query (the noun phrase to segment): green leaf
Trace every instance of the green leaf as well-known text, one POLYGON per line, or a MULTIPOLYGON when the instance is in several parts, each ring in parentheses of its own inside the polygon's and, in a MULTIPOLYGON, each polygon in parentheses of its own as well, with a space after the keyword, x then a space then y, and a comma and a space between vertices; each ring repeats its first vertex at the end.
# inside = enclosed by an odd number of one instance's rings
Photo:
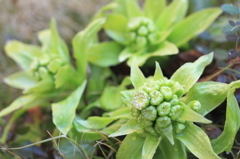
POLYGON ((141 128, 138 124, 136 120, 137 119, 132 119, 134 118, 130 119, 129 119, 127 123, 123 125, 120 129, 112 134, 109 135, 109 137, 113 137, 125 135, 135 132, 140 129, 141 129, 141 128))
POLYGON ((175 44, 172 43, 167 41, 165 41, 159 44, 158 45, 156 51, 155 51, 150 55, 153 56, 163 56, 177 54, 179 51, 175 44))
POLYGON ((90 46, 94 43, 96 39, 97 33, 102 27, 106 20, 105 18, 100 18, 93 21, 82 31, 77 34, 74 38, 72 42, 73 47, 74 55, 73 55, 76 60, 77 69, 82 78, 81 81, 84 81, 85 77, 86 79, 87 63, 87 53, 89 49, 89 45, 90 46))
POLYGON ((62 154, 63 154, 69 159, 81 158, 82 159, 89 159, 93 154, 95 148, 94 147, 94 142, 85 141, 81 141, 81 143, 77 143, 77 146, 76 144, 71 142, 72 141, 67 138, 61 138, 60 140, 59 138, 58 144, 56 148, 62 154))
POLYGON ((159 17, 156 22, 157 27, 161 30, 165 30, 170 28, 172 24, 174 24, 176 21, 180 13, 181 15, 183 11, 182 12, 183 7, 185 9, 187 9, 188 1, 186 0, 174 0, 176 1, 172 1, 172 3, 166 7, 159 17))
POLYGON ((192 153, 198 158, 201 159, 220 159, 214 152, 212 148, 208 137, 204 131, 203 130, 192 123, 190 122, 188 122, 188 124, 181 135, 180 133, 179 135, 175 137, 180 140, 189 150, 192 153))
POLYGON ((70 129, 72 125, 73 120, 75 116, 76 112, 75 112, 81 97, 86 85, 86 81, 85 81, 70 95, 65 99, 64 100, 57 103, 53 103, 52 105, 52 109, 53 121, 56 126, 65 136, 70 129))
POLYGON ((21 89, 25 89, 31 87, 36 84, 37 81, 35 79, 32 75, 32 72, 27 71, 25 72, 17 72, 5 78, 4 81, 5 83, 13 87, 21 89))
POLYGON ((74 68, 69 65, 66 65, 60 68, 59 69, 55 77, 55 87, 56 89, 66 85, 67 84, 74 84, 78 85, 80 82, 81 77, 77 73, 74 69, 74 68))
POLYGON ((162 129, 162 131, 171 144, 174 145, 173 129, 172 125, 171 125, 166 128, 162 129))
POLYGON ((126 36, 125 38, 126 31, 128 20, 123 15, 119 14, 113 14, 109 15, 105 24, 104 25, 104 29, 108 36, 115 40, 115 41, 120 43, 121 44, 125 45, 126 43, 126 36))
POLYGON ((162 71, 158 62, 155 62, 156 68, 155 69, 154 78, 152 79, 157 80, 165 78, 164 77, 162 71))
POLYGON ((137 0, 123 0, 125 1, 125 5, 127 13, 128 19, 131 19, 137 17, 142 16, 142 12, 139 5, 137 0))
POLYGON ((192 38, 206 29, 210 26, 210 25, 222 12, 220 8, 212 8, 208 9, 205 9, 192 14, 185 19, 174 26, 172 32, 168 38, 169 41, 175 44, 179 47, 186 43, 188 41, 192 38))
POLYGON ((101 43, 91 46, 88 52, 88 61, 98 66, 103 67, 107 67, 115 65, 119 63, 118 57, 122 49, 121 45, 115 42, 105 42, 101 43))
POLYGON ((184 105, 184 110, 183 114, 178 118, 180 119, 188 121, 203 123, 211 123, 211 121, 205 118, 201 115, 197 113, 188 107, 189 106, 184 105))
POLYGON ((184 145, 179 140, 175 139, 174 140, 174 145, 172 145, 166 137, 164 137, 161 142, 159 146, 161 150, 161 152, 163 156, 161 159, 163 158, 164 159, 185 159, 187 158, 186 153, 186 149, 184 145))
POLYGON ((96 13, 92 19, 95 19, 100 18, 108 14, 103 12, 111 10, 114 9, 116 9, 118 7, 118 3, 114 2, 110 2, 112 3, 109 3, 106 5, 100 8, 100 10, 96 13))
MULTIPOLYGON (((6 126, 5 124, 5 126, 2 133, 1 138, 1 142, 2 144, 6 144, 6 142, 8 138, 9 132, 13 125, 16 121, 22 114, 26 112, 26 111, 25 109, 21 109, 16 111, 12 114, 14 115, 11 115, 10 120, 9 119, 6 126)), ((23 127, 20 128, 23 129, 23 127)))
POLYGON ((9 42, 8 41, 4 48, 8 56, 12 58, 23 70, 29 70, 30 65, 34 58, 40 57, 43 54, 40 48, 40 47, 32 45, 25 44, 21 42, 14 40, 9 42))
POLYGON ((133 133, 128 135, 127 135, 121 144, 121 145, 117 153, 116 158, 117 159, 141 159, 142 157, 142 148, 144 144, 145 138, 140 137, 140 136, 135 133, 133 133))
POLYGON ((211 141, 214 151, 218 154, 224 151, 231 152, 232 147, 236 135, 239 130, 240 124, 240 113, 239 106, 234 94, 235 88, 231 89, 230 89, 227 96, 227 101, 226 120, 224 126, 224 130, 220 136, 216 139, 214 139, 211 141))
POLYGON ((117 119, 113 118, 105 117, 91 116, 93 117, 89 117, 87 120, 79 119, 75 119, 75 122, 85 127, 85 128, 92 129, 99 129, 103 128, 115 120, 117 119))
POLYGON ((54 89, 55 85, 54 87, 54 81, 52 76, 51 78, 51 74, 50 76, 49 74, 45 76, 42 80, 38 82, 34 85, 31 87, 26 88, 23 92, 25 94, 36 92, 37 93, 42 93, 47 92, 54 89))
POLYGON ((133 62, 131 66, 131 71, 130 75, 131 81, 135 89, 136 89, 143 85, 146 81, 145 77, 139 68, 136 63, 133 62))
POLYGON ((121 92, 122 96, 122 101, 126 104, 124 105, 129 106, 132 104, 130 103, 133 93, 136 91, 134 90, 125 90, 127 91, 123 91, 121 92))
POLYGON ((238 81, 234 81, 230 83, 230 87, 233 88, 240 88, 240 80, 236 80, 238 81))
POLYGON ((185 102, 183 103, 187 103, 193 100, 196 100, 200 102, 201 104, 201 109, 196 112, 204 116, 221 104, 226 98, 227 97, 227 93, 229 89, 229 85, 227 84, 216 82, 201 82, 193 85, 193 86, 186 95, 180 100, 183 101, 185 102))
POLYGON ((47 30, 43 30, 38 33, 38 38, 42 45, 42 46, 41 48, 44 53, 51 54, 52 52, 52 47, 51 30, 49 29, 45 29, 47 30))
POLYGON ((56 23, 54 19, 53 20, 52 18, 50 27, 51 33, 51 40, 52 46, 50 47, 52 47, 51 51, 52 51, 51 53, 61 57, 61 59, 67 63, 71 62, 70 61, 70 59, 68 49, 66 43, 61 39, 59 34, 57 30, 56 23))
POLYGON ((134 53, 131 52, 131 48, 129 47, 125 47, 125 49, 123 49, 119 56, 119 61, 122 62, 126 60, 127 58, 131 57, 134 53))
POLYGON ((154 155, 158 146, 162 139, 162 137, 156 138, 158 137, 154 137, 153 135, 148 134, 145 140, 142 151, 142 159, 152 159, 152 158, 154 155))
POLYGON ((156 51, 145 53, 147 54, 142 54, 142 52, 134 53, 129 59, 127 63, 130 66, 134 63, 139 66, 142 66, 146 61, 148 59, 153 56, 163 56, 176 54, 178 53, 178 49, 174 44, 167 41, 165 41, 157 45, 156 46, 156 51))
POLYGON ((100 107, 106 111, 116 110, 117 108, 121 107, 122 103, 123 104, 121 100, 121 96, 120 91, 122 90, 118 87, 114 86, 108 86, 107 88, 106 86, 100 98, 100 102, 102 106, 100 107))
POLYGON ((110 117, 115 119, 120 118, 130 118, 132 117, 130 109, 130 107, 123 107, 125 108, 121 108, 111 112, 105 113, 102 115, 105 117, 110 117))
POLYGON ((203 72, 205 67, 212 62, 213 57, 213 53, 209 53, 211 54, 205 55, 201 57, 193 63, 186 63, 182 66, 172 75, 171 80, 173 80, 179 82, 180 85, 184 86, 186 92, 195 84, 203 72))
POLYGON ((81 138, 81 140, 91 141, 95 141, 103 139, 102 138, 100 131, 92 129, 87 128, 83 126, 78 122, 77 123, 74 119, 73 124, 73 126, 71 130, 68 134, 72 136, 74 138, 76 138, 76 136, 80 136, 81 138), (75 130, 76 132, 73 131, 75 130))
POLYGON ((111 134, 117 131, 122 125, 126 123, 127 120, 125 119, 121 119, 114 122, 114 123, 109 126, 108 126, 105 128, 99 131, 105 134, 111 134))
POLYGON ((170 29, 168 30, 158 31, 158 34, 159 38, 154 44, 160 43, 165 41, 166 39, 170 34, 172 30, 170 29))
POLYGON ((0 111, 0 117, 6 116, 7 115, 16 110, 21 108, 25 106, 25 107, 31 103, 35 101, 40 97, 38 96, 37 96, 34 94, 29 94, 31 95, 27 95, 19 97, 13 101, 10 105, 0 111))
POLYGON ((146 0, 144 6, 144 13, 146 17, 148 17, 154 21, 155 21, 162 12, 166 6, 166 0, 146 0))

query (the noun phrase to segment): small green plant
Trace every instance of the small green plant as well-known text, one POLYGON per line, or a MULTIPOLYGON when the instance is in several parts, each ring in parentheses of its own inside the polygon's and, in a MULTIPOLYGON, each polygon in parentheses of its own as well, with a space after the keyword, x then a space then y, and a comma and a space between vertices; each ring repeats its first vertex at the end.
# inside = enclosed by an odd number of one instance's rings
MULTIPOLYGON (((41 47, 34 45, 25 44, 19 41, 14 40, 7 43, 5 47, 5 50, 8 56, 12 58, 22 69, 22 71, 13 74, 5 78, 5 83, 18 89, 22 89, 24 95, 18 98, 7 107, 0 111, 0 117, 6 116, 16 110, 16 115, 13 115, 13 120, 8 124, 10 124, 28 109, 38 106, 52 105, 53 121, 59 130, 64 134, 68 132, 72 124, 73 119, 76 113, 76 110, 86 85, 87 69, 87 53, 92 45, 98 43, 95 37, 97 33, 105 22, 105 18, 101 18, 95 20, 86 27, 86 29, 78 33, 73 40, 73 52, 76 68, 72 63, 68 49, 64 41, 59 36, 54 19, 51 23, 50 29, 44 30, 39 33, 38 37, 42 45, 41 47)), ((4 130, 6 135, 10 127, 10 125, 4 130)), ((3 144, 6 140, 6 136, 1 139, 3 144)))
POLYGON ((221 8, 213 8, 205 9, 190 15, 185 18, 188 7, 188 0, 177 0, 173 1, 167 6, 165 0, 146 0, 142 10, 136 0, 115 0, 117 4, 117 7, 111 4, 108 7, 112 7, 113 12, 109 14, 103 14, 107 7, 103 8, 97 15, 100 16, 107 16, 107 21, 104 25, 104 29, 107 35, 124 47, 119 54, 119 61, 122 62, 128 59, 128 64, 131 65, 131 61, 136 57, 138 65, 143 65, 147 59, 153 56, 164 56, 178 53, 178 48, 183 46, 191 39, 198 34, 206 29, 221 13, 221 8))
POLYGON ((144 158, 148 159, 155 158, 186 158, 186 146, 197 158, 208 159, 221 158, 216 155, 224 151, 229 151, 234 141, 233 140, 240 125, 240 113, 236 99, 233 94, 234 90, 240 86, 239 81, 228 84, 213 82, 204 82, 196 83, 207 64, 211 63, 213 57, 213 53, 203 56, 193 63, 187 63, 177 70, 170 79, 164 78, 160 68, 157 63, 154 76, 146 79, 135 63, 131 67, 131 80, 135 90, 122 92, 125 103, 130 107, 131 117, 119 130, 108 136, 113 137, 127 135, 123 141, 117 154, 117 158, 144 158), (203 117, 224 101, 227 96, 227 114, 226 123, 224 131, 220 137, 211 141, 202 129, 192 123, 194 122, 205 123, 211 123, 212 122, 203 117), (232 130, 229 130, 230 126, 232 130))

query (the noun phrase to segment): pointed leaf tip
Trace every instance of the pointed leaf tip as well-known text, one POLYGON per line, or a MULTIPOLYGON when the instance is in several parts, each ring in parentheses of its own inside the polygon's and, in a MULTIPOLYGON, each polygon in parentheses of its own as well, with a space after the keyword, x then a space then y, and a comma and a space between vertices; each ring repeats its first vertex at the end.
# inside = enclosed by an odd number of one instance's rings
POLYGON ((162 71, 158 62, 155 62, 156 68, 155 66, 154 80, 157 80, 165 78, 164 77, 162 71))
POLYGON ((134 88, 138 88, 143 85, 146 81, 146 78, 145 77, 137 65, 135 61, 135 59, 132 63, 131 67, 131 71, 130 75, 131 74, 130 76, 132 83, 134 87, 134 88))

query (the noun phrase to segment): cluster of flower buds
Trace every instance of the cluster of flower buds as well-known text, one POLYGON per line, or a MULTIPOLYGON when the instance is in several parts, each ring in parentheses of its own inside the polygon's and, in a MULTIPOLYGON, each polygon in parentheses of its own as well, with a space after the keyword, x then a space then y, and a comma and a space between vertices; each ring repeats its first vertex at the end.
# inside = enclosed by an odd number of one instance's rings
POLYGON ((179 119, 184 110, 184 106, 189 106, 193 110, 198 111, 201 107, 200 101, 191 101, 186 104, 180 101, 179 98, 181 98, 185 92, 183 87, 177 82, 166 79, 162 79, 164 80, 150 81, 147 82, 134 93, 131 100, 131 104, 132 108, 131 109, 132 115, 137 121, 139 125, 143 128, 138 133, 143 135, 149 133, 155 136, 161 135, 163 130, 167 128, 171 125, 175 133, 178 134, 184 130, 186 126, 184 120, 179 119))
POLYGON ((155 25, 151 19, 143 17, 133 18, 127 25, 127 28, 129 40, 129 45, 131 45, 134 47, 139 49, 140 48, 145 47, 148 45, 152 45, 156 44, 156 43, 159 38, 158 31, 155 25))
POLYGON ((51 58, 45 54, 40 58, 35 58, 32 62, 30 68, 32 71, 35 78, 39 81, 43 79, 46 75, 52 75, 54 78, 54 76, 57 72, 60 67, 63 66, 63 62, 60 58, 56 57, 57 58, 51 58))

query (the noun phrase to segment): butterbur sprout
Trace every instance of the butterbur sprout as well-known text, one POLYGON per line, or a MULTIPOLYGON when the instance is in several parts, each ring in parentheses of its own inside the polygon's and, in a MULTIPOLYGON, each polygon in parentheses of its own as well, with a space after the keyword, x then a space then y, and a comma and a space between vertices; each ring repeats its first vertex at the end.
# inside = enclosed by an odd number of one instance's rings
MULTIPOLYGON (((231 84, 227 84, 215 82, 202 82, 196 83, 200 77, 205 67, 212 62, 213 57, 213 53, 203 56, 193 63, 187 63, 182 66, 174 73, 170 79, 164 78, 159 65, 156 62, 156 68, 154 76, 152 78, 146 79, 138 67, 136 63, 132 64, 131 69, 131 80, 135 90, 127 91, 123 91, 124 97, 130 103, 130 110, 132 115, 127 122, 123 125, 115 132, 108 136, 112 137, 126 135, 117 153, 117 159, 124 158, 146 158, 147 155, 149 159, 153 157, 159 158, 163 157, 154 151, 160 149, 166 156, 171 158, 172 154, 168 154, 169 149, 180 151, 175 158, 186 158, 186 152, 184 146, 198 158, 205 159, 207 155, 209 159, 219 159, 218 154, 226 150, 226 142, 230 147, 234 141, 234 137, 230 137, 227 133, 223 133, 224 146, 221 146, 218 139, 211 141, 203 130, 192 122, 196 122, 208 124, 212 122, 203 117, 207 114, 207 113, 215 108, 229 96, 229 91, 234 91, 238 86, 238 82, 231 84)), ((233 104, 234 102, 227 98, 228 106, 234 107, 234 109, 239 110, 237 103, 233 104)), ((238 112, 233 112, 234 122, 240 115, 238 112)), ((232 136, 234 136, 238 130, 239 126, 229 124, 229 126, 236 128, 236 130, 232 136)))

